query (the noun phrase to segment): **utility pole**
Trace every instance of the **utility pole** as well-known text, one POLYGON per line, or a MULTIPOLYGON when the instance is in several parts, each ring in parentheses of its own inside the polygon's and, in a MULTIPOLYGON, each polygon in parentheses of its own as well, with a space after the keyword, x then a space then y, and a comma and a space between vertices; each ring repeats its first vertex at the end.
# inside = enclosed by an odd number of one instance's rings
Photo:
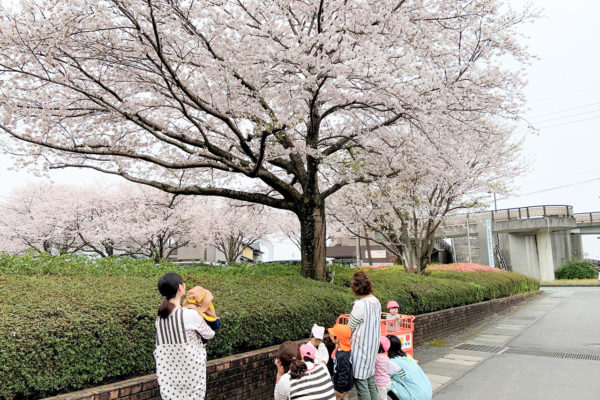
POLYGON ((468 254, 468 262, 471 263, 472 263, 472 257, 471 248, 470 235, 469 216, 469 215, 467 212, 466 219, 467 236, 468 254))
POLYGON ((356 265, 358 268, 359 264, 360 255, 359 244, 359 226, 358 221, 357 219, 356 225, 357 229, 356 230, 356 235, 355 233, 356 240, 355 245, 356 243, 356 265))

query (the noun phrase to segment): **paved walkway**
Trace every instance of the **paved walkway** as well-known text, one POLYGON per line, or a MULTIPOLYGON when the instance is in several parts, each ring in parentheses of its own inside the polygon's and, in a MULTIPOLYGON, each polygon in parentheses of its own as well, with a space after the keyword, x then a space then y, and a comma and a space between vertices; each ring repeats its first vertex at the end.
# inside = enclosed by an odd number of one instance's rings
POLYGON ((557 399, 600 400, 600 288, 546 288, 545 293, 517 312, 497 322, 470 339, 458 345, 441 357, 421 365, 434 386, 434 400, 505 399, 550 400, 557 399))

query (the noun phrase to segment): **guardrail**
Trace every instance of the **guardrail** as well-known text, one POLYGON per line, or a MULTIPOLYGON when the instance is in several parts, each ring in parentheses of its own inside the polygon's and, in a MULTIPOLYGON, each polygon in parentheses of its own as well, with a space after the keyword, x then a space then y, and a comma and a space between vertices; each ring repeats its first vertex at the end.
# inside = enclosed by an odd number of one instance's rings
MULTIPOLYGON (((538 206, 531 206, 498 210, 448 216, 442 221, 442 226, 465 226, 467 223, 472 224, 483 222, 487 219, 494 221, 504 221, 551 217, 570 217, 574 216, 573 207, 568 205, 542 205, 538 206)), ((600 213, 585 213, 585 215, 590 214, 599 214, 592 216, 600 222, 600 213)))
POLYGON ((600 211, 596 211, 598 212, 579 213, 575 213, 574 216, 576 220, 576 223, 591 223, 600 222, 600 211))

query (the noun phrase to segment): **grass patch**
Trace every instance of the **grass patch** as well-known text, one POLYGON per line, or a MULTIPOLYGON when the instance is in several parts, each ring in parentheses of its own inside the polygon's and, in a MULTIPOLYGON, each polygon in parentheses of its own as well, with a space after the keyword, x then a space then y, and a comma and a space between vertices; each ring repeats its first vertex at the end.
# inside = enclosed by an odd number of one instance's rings
POLYGON ((435 338, 427 344, 430 346, 435 347, 442 347, 446 345, 446 341, 441 339, 435 338))
POLYGON ((547 285, 563 285, 567 286, 572 285, 600 285, 600 281, 597 279, 561 279, 563 280, 545 281, 540 281, 541 286, 542 285, 546 284, 547 285))

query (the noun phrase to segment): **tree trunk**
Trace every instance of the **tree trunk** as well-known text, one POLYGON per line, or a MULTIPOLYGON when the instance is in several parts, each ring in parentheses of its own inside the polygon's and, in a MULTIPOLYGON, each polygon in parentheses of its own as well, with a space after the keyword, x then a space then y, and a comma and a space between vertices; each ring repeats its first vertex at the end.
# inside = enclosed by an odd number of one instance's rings
POLYGON ((367 257, 369 265, 373 265, 372 253, 371 252, 370 240, 368 234, 367 228, 364 224, 363 227, 363 229, 365 237, 367 250, 367 257))
POLYGON ((410 236, 408 227, 406 223, 402 223, 401 232, 401 240, 403 251, 403 262, 405 266, 405 270, 410 273, 415 272, 413 267, 415 264, 413 247, 411 238, 410 236))
POLYGON ((320 205, 304 207, 298 214, 300 220, 301 230, 301 250, 302 264, 301 273, 303 276, 322 281, 326 279, 325 273, 326 269, 326 231, 325 210, 324 203, 320 201, 320 205))
POLYGON ((237 260, 237 256, 239 244, 237 240, 234 239, 236 238, 231 237, 230 239, 225 245, 226 252, 225 253, 226 263, 229 265, 234 264, 237 260))

